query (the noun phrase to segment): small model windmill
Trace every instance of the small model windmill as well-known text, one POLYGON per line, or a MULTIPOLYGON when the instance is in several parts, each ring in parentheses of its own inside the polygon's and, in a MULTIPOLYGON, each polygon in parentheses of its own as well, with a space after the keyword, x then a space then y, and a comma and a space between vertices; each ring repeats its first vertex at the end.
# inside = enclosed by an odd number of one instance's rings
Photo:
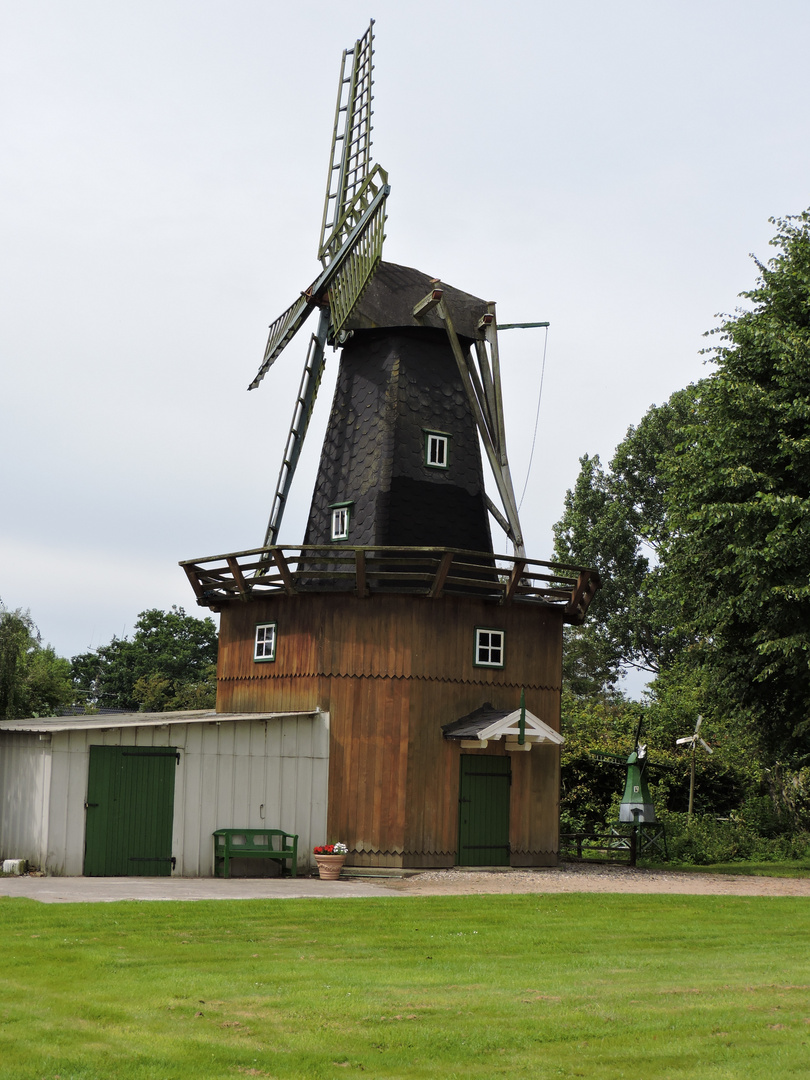
POLYGON ((699 733, 702 723, 702 716, 698 714, 694 733, 690 736, 682 738, 676 740, 676 745, 691 745, 690 793, 689 795, 688 816, 692 817, 696 766, 696 754, 698 743, 702 746, 704 750, 710 754, 714 753, 712 749, 700 736, 699 733))
POLYGON ((311 285, 272 323, 261 367, 249 388, 256 388, 281 352, 317 307, 320 320, 309 346, 264 542, 266 548, 275 544, 323 370, 325 344, 342 348, 340 373, 304 544, 317 545, 343 539, 350 544, 426 546, 438 545, 492 552, 488 511, 511 539, 517 557, 526 554, 505 446, 495 305, 456 290, 417 270, 381 262, 389 187, 387 173, 371 159, 373 42, 373 19, 364 36, 343 53, 318 256, 323 268, 311 285), (503 514, 485 495, 478 436, 488 457, 503 506, 503 514), (465 468, 451 483, 447 469, 450 457, 465 468))
MULTIPOLYGON (((652 798, 649 790, 647 776, 650 769, 660 769, 662 766, 649 766, 646 745, 640 742, 643 720, 638 721, 633 741, 633 747, 626 760, 616 755, 594 752, 591 756, 607 763, 626 768, 626 780, 619 811, 619 823, 611 827, 616 839, 612 846, 616 849, 627 849, 640 855, 667 855, 665 827, 657 818, 652 798), (631 825, 629 831, 620 827, 631 825)), ((631 862, 636 857, 631 854, 631 862)))
POLYGON ((640 738, 643 721, 639 719, 633 742, 633 748, 626 760, 617 756, 596 752, 592 756, 607 763, 626 767, 627 771, 625 786, 620 806, 619 819, 620 823, 648 824, 657 822, 654 807, 647 783, 648 762, 646 745, 640 743, 640 738))

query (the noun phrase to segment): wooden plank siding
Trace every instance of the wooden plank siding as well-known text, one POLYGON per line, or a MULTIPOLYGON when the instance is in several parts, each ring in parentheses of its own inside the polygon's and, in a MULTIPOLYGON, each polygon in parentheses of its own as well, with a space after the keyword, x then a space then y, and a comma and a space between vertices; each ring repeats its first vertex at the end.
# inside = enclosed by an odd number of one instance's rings
MULTIPOLYGON (((329 841, 343 840, 350 847, 349 865, 454 866, 457 852, 460 744, 443 738, 442 727, 490 701, 497 708, 517 708, 524 688, 527 709, 559 731, 562 651, 562 611, 521 603, 502 605, 478 598, 377 595, 362 598, 347 594, 311 593, 226 605, 221 616, 217 712, 304 711, 320 709, 331 716, 327 829, 329 841), (481 625, 505 631, 505 664, 503 669, 474 666, 474 630, 481 625), (253 662, 253 641, 257 623, 277 622, 276 658, 273 662, 253 662)), ((529 752, 511 754, 513 778, 510 809, 510 838, 513 865, 545 865, 556 862, 558 827, 559 751, 549 745, 537 745, 529 752)), ((505 745, 495 742, 479 754, 505 755, 505 745)))

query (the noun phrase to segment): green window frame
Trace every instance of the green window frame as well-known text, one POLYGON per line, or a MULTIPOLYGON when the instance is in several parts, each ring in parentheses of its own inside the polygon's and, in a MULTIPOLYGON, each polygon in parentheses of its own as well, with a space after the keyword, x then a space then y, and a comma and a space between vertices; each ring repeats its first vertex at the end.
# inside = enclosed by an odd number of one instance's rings
POLYGON ((331 516, 330 537, 331 541, 344 541, 349 539, 349 533, 351 521, 353 502, 343 502, 330 505, 331 516))
POLYGON ((503 668, 505 661, 505 633, 502 629, 487 627, 475 627, 474 657, 473 662, 475 667, 503 668))
POLYGON ((254 648, 254 662, 272 662, 276 659, 277 627, 277 622, 259 623, 255 626, 254 648))

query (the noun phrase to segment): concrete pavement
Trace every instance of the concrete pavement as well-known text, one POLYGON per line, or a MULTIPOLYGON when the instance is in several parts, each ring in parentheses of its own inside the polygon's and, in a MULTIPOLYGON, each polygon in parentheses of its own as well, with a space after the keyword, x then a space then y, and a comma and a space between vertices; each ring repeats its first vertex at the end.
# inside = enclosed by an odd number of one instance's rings
POLYGON ((168 877, 39 877, 23 875, 0 877, 0 896, 25 897, 45 903, 62 903, 162 900, 219 900, 378 897, 396 895, 383 885, 364 879, 343 879, 336 881, 323 881, 318 878, 233 878, 229 879, 168 877))

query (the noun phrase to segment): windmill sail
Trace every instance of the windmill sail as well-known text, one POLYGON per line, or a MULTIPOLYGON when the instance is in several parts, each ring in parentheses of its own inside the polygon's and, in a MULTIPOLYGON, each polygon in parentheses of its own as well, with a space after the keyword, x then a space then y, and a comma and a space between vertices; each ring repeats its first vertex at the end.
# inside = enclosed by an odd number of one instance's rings
POLYGON ((306 320, 312 309, 312 299, 311 292, 304 293, 270 325, 268 339, 262 363, 255 377, 249 386, 249 390, 255 389, 260 383, 276 358, 306 320))
MULTIPOLYGON (((385 202, 389 189, 386 172, 377 166, 361 187, 335 230, 340 266, 334 273, 329 291, 329 300, 333 335, 337 336, 345 325, 372 276, 380 264, 384 238, 385 202)), ((332 261, 329 270, 336 265, 332 261)))
POLYGON ((343 53, 318 256, 323 266, 322 272, 289 308, 271 324, 262 364, 248 389, 257 388, 272 364, 303 324, 315 306, 324 306, 328 300, 331 317, 327 337, 331 342, 337 338, 381 261, 385 219, 385 201, 390 190, 387 174, 380 166, 371 167, 373 19, 365 35, 343 53))
POLYGON ((337 252, 339 245, 338 226, 369 174, 372 124, 373 19, 366 33, 355 44, 352 50, 344 51, 341 65, 326 194, 318 256, 325 268, 337 252))
POLYGON ((381 261, 386 216, 385 203, 389 190, 387 173, 379 166, 371 167, 373 20, 365 34, 342 57, 326 193, 318 254, 323 268, 317 278, 270 326, 264 358, 248 389, 256 389, 275 360, 317 306, 320 311, 319 327, 310 343, 266 533, 265 546, 277 544, 280 525, 323 372, 325 343, 342 341, 341 332, 381 261))
POLYGON ((324 349, 328 319, 326 312, 322 311, 317 334, 312 335, 305 365, 294 409, 292 421, 285 448, 273 503, 264 542, 265 547, 272 546, 277 542, 279 529, 293 477, 298 461, 324 368, 324 349))

